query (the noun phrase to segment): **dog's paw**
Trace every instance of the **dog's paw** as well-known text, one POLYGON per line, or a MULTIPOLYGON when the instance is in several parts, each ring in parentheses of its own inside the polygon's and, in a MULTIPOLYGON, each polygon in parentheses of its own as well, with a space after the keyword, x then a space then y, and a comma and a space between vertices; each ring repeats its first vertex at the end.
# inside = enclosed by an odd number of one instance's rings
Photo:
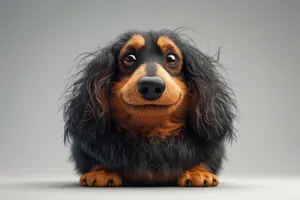
POLYGON ((218 177, 215 175, 209 172, 205 171, 185 171, 178 179, 178 185, 184 187, 214 187, 218 185, 219 183, 218 177))
POLYGON ((122 181, 121 177, 117 174, 112 172, 109 172, 104 170, 101 170, 97 171, 93 171, 85 174, 81 176, 80 180, 80 184, 81 186, 98 187, 117 187, 122 185, 122 181))

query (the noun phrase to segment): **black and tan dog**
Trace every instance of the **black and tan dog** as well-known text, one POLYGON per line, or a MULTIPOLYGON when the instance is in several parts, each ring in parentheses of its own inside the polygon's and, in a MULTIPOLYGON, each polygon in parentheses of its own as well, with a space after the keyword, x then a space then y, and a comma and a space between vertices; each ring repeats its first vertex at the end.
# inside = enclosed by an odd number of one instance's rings
POLYGON ((80 77, 70 88, 71 94, 64 106, 65 132, 65 140, 71 143, 73 159, 77 170, 81 175, 80 184, 85 186, 167 185, 192 186, 216 186, 219 182, 217 175, 224 158, 224 142, 234 138, 233 123, 235 116, 235 103, 230 89, 225 81, 216 69, 216 61, 202 53, 196 48, 174 31, 163 30, 161 31, 131 31, 123 34, 104 48, 92 54, 93 58, 80 73, 80 77))

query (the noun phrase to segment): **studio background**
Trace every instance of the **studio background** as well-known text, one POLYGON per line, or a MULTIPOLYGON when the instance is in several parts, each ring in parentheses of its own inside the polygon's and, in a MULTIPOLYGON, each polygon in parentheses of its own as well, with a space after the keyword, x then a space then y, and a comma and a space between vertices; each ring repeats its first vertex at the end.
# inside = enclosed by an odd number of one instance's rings
POLYGON ((225 168, 222 172, 222 176, 261 175, 276 176, 291 176, 300 175, 299 144, 299 100, 300 72, 299 68, 300 26, 299 1, 166 1, 28 1, 0 1, 0 86, 1 90, 0 119, 0 176, 20 175, 25 176, 74 176, 72 163, 68 162, 69 153, 63 142, 63 131, 62 112, 58 110, 64 101, 58 101, 68 82, 66 78, 73 74, 68 71, 77 64, 78 60, 74 60, 80 53, 95 50, 101 43, 104 45, 123 32, 132 28, 144 30, 165 28, 172 29, 185 25, 199 31, 202 36, 192 31, 183 32, 193 38, 200 50, 213 56, 221 46, 220 63, 227 68, 227 76, 232 82, 231 86, 235 92, 240 113, 240 120, 236 125, 238 140, 228 150, 228 162, 223 163, 225 168))

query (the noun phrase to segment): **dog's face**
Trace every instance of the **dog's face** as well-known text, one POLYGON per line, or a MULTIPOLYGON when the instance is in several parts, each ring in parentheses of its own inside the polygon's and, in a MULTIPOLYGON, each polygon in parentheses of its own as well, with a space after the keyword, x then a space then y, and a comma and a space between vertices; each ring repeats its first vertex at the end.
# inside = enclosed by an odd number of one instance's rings
POLYGON ((187 88, 184 82, 182 69, 183 65, 183 58, 180 50, 173 41, 166 36, 161 36, 154 40, 147 41, 140 35, 133 35, 131 39, 126 44, 122 49, 118 57, 118 64, 121 80, 113 86, 113 93, 112 97, 120 99, 125 109, 132 115, 147 116, 167 115, 174 111, 183 102, 187 88))
POLYGON ((153 37, 147 35, 133 34, 120 50, 117 60, 118 68, 116 76, 118 80, 113 84, 109 102, 114 120, 119 121, 130 121, 130 117, 134 122, 131 126, 135 125, 146 126, 157 125, 163 122, 167 119, 173 118, 182 119, 187 108, 187 91, 188 87, 184 79, 183 58, 180 48, 168 36, 160 35, 153 37), (143 119, 143 123, 136 122, 135 120, 143 119))
POLYGON ((66 122, 66 138, 70 134, 89 132, 95 135, 100 135, 110 131, 112 124, 128 132, 137 132, 149 135, 173 135, 180 132, 184 128, 188 126, 200 137, 212 138, 225 136, 232 137, 233 131, 232 122, 234 118, 235 103, 231 96, 231 91, 224 80, 216 70, 216 61, 210 57, 205 55, 174 31, 163 30, 161 31, 131 31, 123 34, 104 48, 91 54, 93 58, 82 71, 81 76, 72 86, 72 95, 66 103, 64 112, 66 122))

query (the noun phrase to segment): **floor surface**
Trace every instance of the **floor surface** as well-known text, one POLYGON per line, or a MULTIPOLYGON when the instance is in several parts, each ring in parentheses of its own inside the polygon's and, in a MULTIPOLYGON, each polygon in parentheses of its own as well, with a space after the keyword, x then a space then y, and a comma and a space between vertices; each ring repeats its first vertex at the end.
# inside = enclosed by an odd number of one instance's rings
POLYGON ((220 178, 221 182, 219 186, 214 188, 191 188, 161 187, 125 188, 94 188, 80 187, 78 183, 78 179, 73 177, 61 177, 57 178, 51 177, 26 178, 14 177, 2 177, 0 181, 0 200, 6 200, 15 199, 48 200, 53 199, 57 200, 62 199, 66 200, 69 199, 75 200, 92 199, 113 199, 132 200, 137 199, 141 200, 174 199, 207 199, 228 199, 232 200, 236 199, 240 200, 255 199, 253 200, 268 199, 287 199, 285 200, 295 199, 300 200, 300 178, 284 178, 256 177, 220 178))

